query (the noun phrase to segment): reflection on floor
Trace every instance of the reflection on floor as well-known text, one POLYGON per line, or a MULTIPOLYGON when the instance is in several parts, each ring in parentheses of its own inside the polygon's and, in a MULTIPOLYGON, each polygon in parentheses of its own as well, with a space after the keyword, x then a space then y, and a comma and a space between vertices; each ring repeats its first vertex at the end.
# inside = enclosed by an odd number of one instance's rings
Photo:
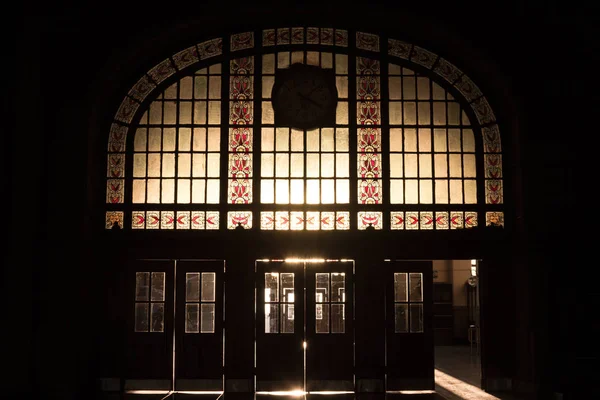
MULTIPOLYGON (((454 378, 469 384, 477 388, 481 388, 481 369, 480 358, 475 348, 467 345, 455 345, 451 346, 435 346, 434 365, 437 370, 454 378)), ((438 376, 436 374, 436 384, 438 380, 438 376)), ((444 379, 442 374, 440 379, 444 379)))

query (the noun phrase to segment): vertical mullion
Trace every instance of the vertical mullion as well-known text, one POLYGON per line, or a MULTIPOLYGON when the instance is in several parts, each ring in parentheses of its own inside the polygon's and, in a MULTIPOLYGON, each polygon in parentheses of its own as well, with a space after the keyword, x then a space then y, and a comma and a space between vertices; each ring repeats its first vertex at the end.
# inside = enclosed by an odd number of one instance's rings
MULTIPOLYGON (((229 191, 229 132, 231 128, 230 123, 230 109, 232 105, 232 101, 230 97, 230 71, 232 58, 230 56, 230 43, 229 36, 226 36, 222 42, 224 59, 221 63, 221 112, 220 153, 224 159, 220 159, 219 189, 220 187, 219 202, 220 220, 225 220, 226 224, 220 224, 219 229, 227 229, 227 219, 226 212, 229 206, 229 201, 228 197, 229 191)), ((207 130, 207 139, 208 137, 208 128, 207 130)), ((207 100, 208 98, 208 90, 207 92, 207 100)))
MULTIPOLYGON (((415 108, 415 117, 416 151, 417 193, 417 200, 418 209, 421 210, 421 192, 420 194, 421 186, 420 161, 421 150, 420 147, 420 127, 421 125, 419 119, 419 99, 418 90, 419 88, 418 83, 418 79, 421 75, 415 70, 414 80, 415 108)), ((419 229, 421 229, 421 216, 419 211, 419 229)))
POLYGON ((254 68, 252 76, 254 84, 253 87, 253 116, 251 148, 249 152, 252 157, 252 169, 249 181, 252 187, 252 199, 250 207, 253 215, 253 220, 258 222, 258 229, 260 229, 260 198, 261 194, 260 183, 261 158, 262 152, 261 146, 262 124, 262 102, 263 98, 262 91, 263 84, 262 49, 262 31, 258 28, 254 33, 256 51, 252 55, 254 59, 254 68))
MULTIPOLYGON (((429 106, 430 112, 430 143, 431 147, 430 151, 431 155, 431 179, 432 199, 433 209, 436 209, 437 202, 436 199, 436 184, 435 161, 435 137, 434 110, 433 103, 434 99, 433 94, 433 82, 430 77, 428 80, 429 106)), ((437 224, 434 222, 434 229, 438 230, 437 229, 437 224)), ((434 220, 436 222, 435 214, 435 210, 434 213, 434 220)))
MULTIPOLYGON (((159 161, 159 204, 163 205, 163 196, 162 192, 163 180, 163 154, 164 156, 163 147, 164 138, 165 120, 165 96, 163 91, 161 98, 161 121, 160 130, 159 161)), ((159 222, 159 229, 161 229, 162 215, 160 215, 159 222)), ((162 206, 160 208, 162 211, 162 206)))
POLYGON ((177 82, 177 85, 175 99, 175 114, 174 143, 174 208, 173 212, 174 224, 174 229, 177 229, 177 212, 178 206, 175 206, 179 203, 178 200, 178 194, 179 172, 178 166, 179 162, 179 141, 180 119, 181 91, 181 82, 180 78, 177 82))
MULTIPOLYGON (((389 104, 389 61, 386 52, 381 52, 380 57, 380 65, 379 78, 380 86, 379 90, 380 120, 381 149, 380 152, 380 171, 382 191, 382 199, 381 203, 383 208, 382 219, 382 229, 389 230, 391 226, 390 207, 391 199, 390 186, 390 167, 391 163, 390 148, 389 104), (384 169, 384 163, 386 166, 384 169)), ((384 36, 382 42, 387 43, 387 38, 384 36)))
POLYGON ((357 84, 356 75, 357 77, 356 62, 357 55, 356 48, 356 31, 348 29, 348 66, 347 70, 348 82, 348 120, 349 150, 349 162, 351 167, 349 171, 349 178, 350 182, 349 189, 350 200, 349 205, 349 211, 350 215, 349 222, 349 230, 356 230, 358 225, 358 214, 357 212, 361 205, 358 194, 359 179, 358 172, 358 145, 357 108, 358 104, 357 99, 357 84))

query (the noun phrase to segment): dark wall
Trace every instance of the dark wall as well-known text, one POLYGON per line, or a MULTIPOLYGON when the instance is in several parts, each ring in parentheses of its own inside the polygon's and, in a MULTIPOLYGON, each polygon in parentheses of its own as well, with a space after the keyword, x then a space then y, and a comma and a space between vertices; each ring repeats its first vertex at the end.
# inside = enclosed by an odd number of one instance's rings
MULTIPOLYGON (((597 129, 587 130, 584 121, 593 114, 591 102, 586 102, 598 42, 593 39, 599 14, 589 6, 567 9, 516 2, 465 2, 443 6, 409 6, 389 3, 385 11, 375 4, 369 12, 331 5, 317 13, 305 6, 292 10, 268 6, 256 13, 231 3, 224 9, 197 6, 181 10, 107 8, 90 10, 78 6, 61 11, 39 8, 17 10, 6 32, 14 42, 4 63, 9 70, 4 81, 9 124, 4 136, 11 197, 10 251, 6 252, 3 296, 10 367, 6 378, 12 389, 46 398, 80 398, 93 387, 99 372, 94 358, 104 342, 101 325, 106 312, 103 303, 112 297, 102 287, 112 281, 102 261, 90 257, 99 208, 88 171, 103 173, 104 160, 88 149, 106 148, 106 137, 88 135, 92 132, 104 132, 121 98, 142 73, 173 52, 197 42, 197 38, 227 29, 242 30, 250 21, 273 21, 271 25, 291 25, 306 18, 334 26, 363 26, 367 29, 388 29, 390 34, 434 51, 464 70, 480 87, 495 108, 505 131, 518 131, 518 136, 504 138, 505 149, 516 156, 505 161, 505 173, 516 172, 520 179, 511 183, 509 190, 523 190, 508 207, 516 212, 518 263, 515 267, 515 301, 523 306, 523 314, 516 314, 515 343, 526 368, 515 372, 523 383, 547 392, 573 393, 592 383, 590 367, 598 358, 598 322, 589 319, 598 307, 598 293, 577 280, 582 267, 572 234, 593 225, 594 204, 575 208, 576 191, 597 129), (501 114, 512 110, 518 118, 501 114)), ((107 248, 103 260, 111 261, 111 248, 107 248)))

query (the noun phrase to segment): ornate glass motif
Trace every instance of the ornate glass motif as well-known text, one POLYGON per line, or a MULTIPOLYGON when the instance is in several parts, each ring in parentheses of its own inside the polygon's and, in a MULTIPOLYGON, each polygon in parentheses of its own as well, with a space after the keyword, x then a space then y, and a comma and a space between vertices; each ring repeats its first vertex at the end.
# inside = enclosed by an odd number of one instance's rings
POLYGON ((276 36, 275 29, 267 29, 263 30, 263 38, 262 45, 265 46, 271 46, 275 45, 276 40, 276 36))
POLYGON ((291 212, 290 213, 290 229, 293 230, 304 230, 305 223, 304 214, 303 212, 299 212, 293 211, 291 212))
POLYGON ((174 229, 175 225, 175 213, 172 211, 161 211, 161 220, 160 229, 164 229, 162 230, 169 229, 174 229))
POLYGON ((460 78, 463 73, 455 66, 451 63, 444 59, 440 57, 436 65, 432 70, 442 77, 447 81, 452 84, 460 78))
POLYGON ((499 226, 504 227, 504 213, 502 212, 486 212, 486 226, 492 226, 497 227, 499 226))
POLYGON ((231 51, 236 51, 255 47, 254 46, 254 32, 248 32, 231 35, 231 39, 230 46, 231 51))
POLYGON ((503 189, 502 180, 493 180, 489 179, 491 180, 486 180, 486 204, 503 204, 503 189))
POLYGON ((289 212, 285 211, 277 211, 279 212, 275 212, 275 229, 278 230, 289 230, 290 226, 290 221, 289 212))
POLYGON ((408 43, 401 41, 393 39, 388 39, 388 52, 390 55, 398 57, 407 60, 409 59, 411 52, 412 45, 408 43))
POLYGON ((105 228, 108 229, 112 229, 115 225, 115 224, 121 229, 123 229, 124 213, 125 212, 119 211, 107 211, 106 213, 105 224, 105 228))
POLYGON ((147 211, 146 214, 146 229, 160 229, 160 224, 161 220, 160 213, 159 211, 147 211))
POLYGON ((281 45, 290 44, 290 29, 288 28, 280 28, 278 29, 277 30, 277 45, 281 45))
POLYGON ((450 228, 453 229, 463 229, 464 227, 464 212, 454 211, 450 213, 450 228))
POLYGON ((425 211, 427 212, 421 212, 419 213, 420 219, 420 229, 423 230, 433 230, 435 226, 434 212, 425 211))
POLYGON ((189 229, 190 227, 190 212, 188 211, 177 211, 175 221, 176 229, 189 229))
POLYGON ((431 52, 422 48, 417 46, 413 46, 410 60, 425 67, 431 69, 436 60, 438 56, 431 52))
POLYGON ((304 42, 304 28, 300 27, 293 27, 291 31, 291 40, 292 44, 303 44, 304 42))
POLYGON ((206 214, 205 224, 207 230, 218 230, 219 228, 219 212, 217 211, 207 211, 206 214))
POLYGON ((306 230, 319 230, 320 228, 320 217, 319 212, 308 212, 306 213, 305 224, 306 230))
POLYGON ((138 102, 132 98, 128 97, 125 97, 120 106, 115 116, 115 119, 123 123, 127 124, 131 123, 133 117, 139 106, 138 102))
POLYGON ((457 81, 454 85, 460 92, 469 102, 482 96, 480 89, 476 86, 468 76, 463 75, 458 82, 457 81))
POLYGON ((440 230, 441 229, 446 230, 444 229, 449 229, 449 219, 448 217, 449 213, 447 212, 436 212, 435 215, 435 223, 436 229, 440 230))
POLYGON ((348 31, 346 30, 342 30, 336 29, 335 32, 335 45, 338 46, 343 47, 347 47, 348 45, 348 31))
POLYGON ((485 170, 485 174, 486 178, 494 179, 498 179, 502 178, 502 156, 499 154, 485 154, 484 157, 485 170))
POLYGON ((377 230, 382 230, 382 212, 372 212, 358 211, 358 230, 365 230, 368 228, 373 228, 377 230))
POLYGON ((374 34, 367 33, 361 32, 356 32, 356 48, 360 49, 378 52, 379 50, 379 36, 374 34))
POLYGON ((144 75, 134 86, 129 92, 128 94, 139 102, 143 102, 149 93, 157 87, 150 79, 147 75, 144 75))
POLYGON ((147 214, 143 211, 133 211, 132 214, 132 229, 144 229, 145 227, 146 219, 145 215, 147 214))
POLYGON ((390 225, 392 230, 403 230, 404 228, 405 221, 404 216, 404 212, 394 211, 392 211, 391 213, 390 211, 391 223, 390 225))
POLYGON ((248 204, 252 202, 252 179, 253 174, 252 167, 253 158, 252 135, 252 128, 244 126, 252 124, 253 120, 252 100, 254 96, 253 89, 254 57, 250 56, 235 59, 231 61, 230 94, 231 103, 230 112, 230 124, 238 126, 230 128, 229 141, 229 169, 228 202, 235 204, 248 204))
POLYGON ((495 116, 486 98, 481 96, 480 98, 472 102, 471 105, 474 111, 479 124, 483 125, 488 123, 495 122, 495 116))
POLYGON ((112 204, 119 204, 124 202, 124 179, 109 179, 107 182, 107 203, 112 204))
POLYGON ((321 230, 334 230, 336 227, 336 217, 335 212, 321 212, 320 215, 319 219, 320 225, 321 230))
POLYGON ((205 212, 203 211, 193 211, 191 212, 190 221, 190 225, 191 229, 205 229, 206 225, 205 216, 205 212))
POLYGON ((125 154, 109 154, 108 159, 107 168, 108 166, 107 177, 112 178, 124 178, 125 166, 125 154))
POLYGON ((177 68, 181 70, 199 61, 199 57, 198 50, 196 46, 192 46, 177 53, 173 56, 173 60, 177 68))
POLYGON ((376 60, 357 56, 357 123, 359 123, 357 144, 358 156, 358 201, 363 204, 378 204, 382 201, 381 194, 381 134, 378 126, 381 122, 379 110, 380 90, 380 63, 376 60))
POLYGON ((417 212, 409 211, 411 212, 406 212, 406 216, 405 225, 406 230, 418 230, 419 228, 419 213, 417 212))
POLYGON ((261 212, 260 215, 261 218, 260 223, 260 229, 263 230, 273 230, 275 226, 275 222, 274 213, 272 212, 261 212))
POLYGON ((147 72, 154 82, 158 85, 166 79, 174 74, 176 70, 172 63, 170 59, 166 59, 147 72))
POLYGON ((216 39, 209 40, 198 44, 198 52, 201 60, 209 58, 222 54, 222 44, 223 38, 214 38, 216 39))
POLYGON ((333 45, 334 36, 332 28, 321 28, 320 33, 320 41, 322 45, 333 45))
POLYGON ((465 212, 464 223, 465 228, 470 228, 477 227, 478 225, 477 213, 475 212, 465 212))
POLYGON ((491 126, 482 128, 482 132, 484 145, 484 151, 487 153, 501 153, 501 143, 500 136, 498 128, 498 125, 493 125, 491 126))
POLYGON ((127 127, 123 126, 113 123, 111 126, 109 138, 108 149, 109 152, 125 152, 125 144, 127 133, 127 127))
POLYGON ((313 27, 308 27, 306 33, 306 42, 309 44, 318 44, 319 42, 319 28, 313 27))
POLYGON ((230 230, 236 229, 240 226, 245 229, 252 229, 252 211, 236 211, 234 212, 228 212, 228 221, 227 228, 230 230))
POLYGON ((349 230, 350 228, 350 212, 344 211, 340 211, 342 212, 336 212, 336 229, 339 230, 349 230))

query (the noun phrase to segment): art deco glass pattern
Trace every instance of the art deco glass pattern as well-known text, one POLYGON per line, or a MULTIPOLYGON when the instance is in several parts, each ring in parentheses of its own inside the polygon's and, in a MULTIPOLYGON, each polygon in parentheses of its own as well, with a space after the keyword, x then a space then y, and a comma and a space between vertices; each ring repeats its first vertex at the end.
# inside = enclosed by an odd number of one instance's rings
POLYGON ((384 41, 377 34, 321 27, 294 26, 235 33, 225 38, 214 38, 183 49, 158 63, 135 81, 118 107, 109 130, 106 160, 106 229, 165 230, 199 230, 246 229, 302 231, 333 230, 457 230, 478 226, 478 218, 485 218, 485 226, 504 226, 504 183, 501 138, 496 117, 480 88, 462 71, 447 60, 419 46, 391 38, 384 41), (271 97, 276 71, 295 63, 305 63, 334 71, 339 99, 335 123, 308 132, 275 125, 271 97), (260 197, 253 209, 237 209, 253 203, 253 195, 260 197), (390 62, 380 65, 382 51, 390 62), (226 223, 219 226, 219 215, 226 217, 226 223), (222 64, 210 60, 223 55, 222 64), (261 153, 254 157, 254 141, 261 153), (258 167, 260 178, 253 173, 258 167))

